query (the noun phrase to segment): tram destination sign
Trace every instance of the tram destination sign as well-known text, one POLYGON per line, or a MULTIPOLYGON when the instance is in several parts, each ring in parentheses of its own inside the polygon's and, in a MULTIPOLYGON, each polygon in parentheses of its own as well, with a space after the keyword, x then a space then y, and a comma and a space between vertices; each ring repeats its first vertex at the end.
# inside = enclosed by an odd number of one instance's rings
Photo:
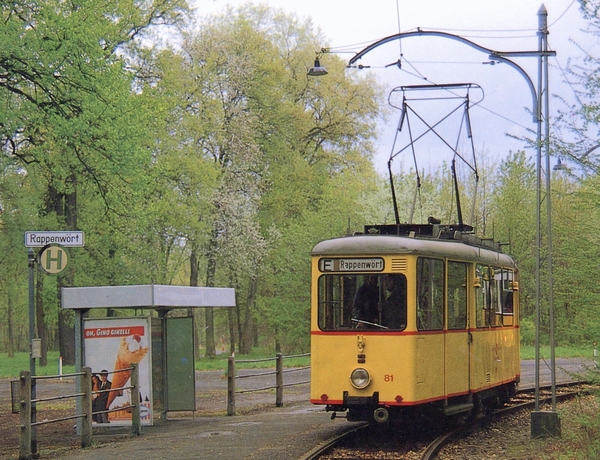
POLYGON ((25 233, 25 247, 43 247, 51 244, 55 244, 66 247, 84 247, 84 232, 80 231, 29 231, 25 233))
POLYGON ((323 258, 319 260, 319 268, 321 272, 379 272, 384 270, 384 260, 381 258, 323 258))

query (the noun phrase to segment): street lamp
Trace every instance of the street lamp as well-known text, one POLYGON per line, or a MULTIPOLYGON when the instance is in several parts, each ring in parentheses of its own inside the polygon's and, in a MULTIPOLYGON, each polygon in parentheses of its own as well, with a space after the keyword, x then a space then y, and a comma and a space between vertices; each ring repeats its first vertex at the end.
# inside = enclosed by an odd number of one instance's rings
POLYGON ((568 170, 568 168, 566 164, 562 163, 561 158, 559 157, 557 162, 558 163, 553 166, 553 171, 564 171, 568 170))
POLYGON ((322 49, 321 51, 316 53, 317 54, 314 62, 314 66, 310 68, 308 72, 307 73, 308 76, 321 76, 329 74, 325 67, 321 66, 320 61, 320 57, 324 54, 326 50, 322 49))
MULTIPOLYGON (((537 125, 536 140, 536 167, 537 171, 536 192, 536 311, 535 391, 535 407, 531 420, 531 437, 560 436, 560 424, 556 410, 554 328, 552 263, 552 239, 550 181, 549 124, 548 57, 555 56, 556 52, 548 50, 547 11, 543 3, 538 11, 538 51, 498 51, 487 48, 458 35, 437 31, 426 31, 419 28, 415 31, 395 34, 376 41, 357 53, 349 60, 348 67, 354 67, 357 61, 374 49, 389 42, 413 37, 432 36, 458 41, 487 54, 491 61, 505 63, 519 72, 526 82, 531 92, 533 120, 537 125), (542 146, 544 146, 546 159, 546 185, 547 224, 548 278, 548 297, 550 330, 552 401, 552 411, 539 411, 540 361, 541 261, 541 172, 542 146), (538 74, 537 89, 527 72, 508 57, 538 57, 538 74), (544 136, 542 140, 542 124, 544 120, 544 136)), ((317 70, 320 66, 318 58, 327 50, 322 49, 315 60, 315 66, 309 70, 308 75, 313 76, 326 75, 317 70)))

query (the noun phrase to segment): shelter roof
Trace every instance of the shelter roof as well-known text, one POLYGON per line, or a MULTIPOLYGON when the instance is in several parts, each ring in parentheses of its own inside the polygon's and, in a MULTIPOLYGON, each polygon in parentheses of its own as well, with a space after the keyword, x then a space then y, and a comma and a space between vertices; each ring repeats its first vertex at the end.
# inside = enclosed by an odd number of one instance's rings
POLYGON ((235 290, 231 288, 160 285, 152 284, 148 285, 110 286, 75 287, 62 288, 62 309, 119 308, 182 308, 205 307, 235 307, 235 290))

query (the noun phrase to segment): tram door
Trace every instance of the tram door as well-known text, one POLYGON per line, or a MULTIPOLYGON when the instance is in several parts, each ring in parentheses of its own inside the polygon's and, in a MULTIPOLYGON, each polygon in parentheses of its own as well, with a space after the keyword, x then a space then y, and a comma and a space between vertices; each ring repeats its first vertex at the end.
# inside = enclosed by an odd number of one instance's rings
POLYGON ((445 393, 449 396, 463 394, 469 390, 470 350, 470 338, 468 330, 468 301, 467 296, 468 264, 449 261, 447 265, 447 297, 446 320, 447 332, 445 336, 445 393))

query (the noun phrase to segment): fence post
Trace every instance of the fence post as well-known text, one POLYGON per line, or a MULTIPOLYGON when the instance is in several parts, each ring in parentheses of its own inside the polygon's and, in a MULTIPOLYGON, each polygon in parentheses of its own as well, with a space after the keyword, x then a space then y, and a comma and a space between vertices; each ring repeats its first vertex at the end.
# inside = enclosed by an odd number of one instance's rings
POLYGON ((132 364, 133 369, 131 375, 131 405, 133 406, 132 415, 132 434, 137 435, 141 434, 140 398, 139 383, 139 369, 138 364, 132 364))
POLYGON ((283 407, 283 357, 282 353, 277 353, 276 356, 276 407, 283 407))
POLYGON ((227 415, 230 416, 235 415, 235 355, 228 356, 228 369, 227 378, 228 382, 227 401, 227 415))
POLYGON ((82 405, 82 413, 84 416, 81 427, 81 447, 83 448, 92 446, 92 391, 91 368, 85 365, 82 369, 83 375, 78 376, 81 380, 80 386, 82 394, 84 394, 81 401, 82 405))
POLYGON ((20 376, 20 443, 19 460, 30 460, 32 457, 32 452, 31 445, 32 441, 31 424, 31 371, 21 371, 20 376))

